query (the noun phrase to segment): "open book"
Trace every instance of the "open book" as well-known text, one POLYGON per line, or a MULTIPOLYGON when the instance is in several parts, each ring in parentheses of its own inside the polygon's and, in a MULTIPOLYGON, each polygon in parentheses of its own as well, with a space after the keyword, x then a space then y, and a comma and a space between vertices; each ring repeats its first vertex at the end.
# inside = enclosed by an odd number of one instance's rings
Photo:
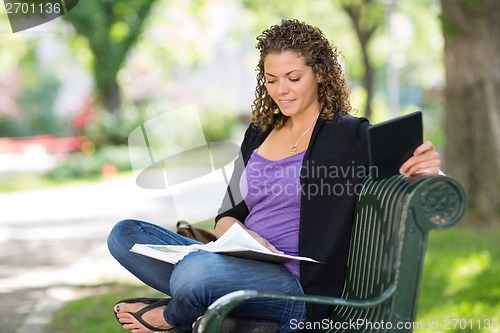
POLYGON ((170 263, 175 264, 191 252, 196 251, 205 251, 224 254, 244 258, 272 262, 278 263, 293 260, 301 260, 319 263, 319 262, 311 258, 281 254, 272 252, 258 242, 242 228, 239 224, 235 223, 216 241, 205 244, 195 244, 187 246, 177 245, 163 245, 141 244, 135 244, 130 251, 138 253, 152 258, 170 263))

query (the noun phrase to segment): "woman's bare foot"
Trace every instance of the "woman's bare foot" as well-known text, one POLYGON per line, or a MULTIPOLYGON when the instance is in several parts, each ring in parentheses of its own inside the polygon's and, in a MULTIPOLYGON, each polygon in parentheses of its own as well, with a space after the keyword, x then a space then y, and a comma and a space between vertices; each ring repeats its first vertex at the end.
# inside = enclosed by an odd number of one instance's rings
POLYGON ((122 324, 123 328, 129 330, 134 333, 150 333, 162 330, 167 330, 174 327, 165 321, 163 314, 166 305, 153 308, 141 314, 139 312, 152 304, 138 302, 136 303, 120 303, 115 306, 114 310, 119 322, 122 324), (144 322, 155 328, 159 328, 159 330, 152 330, 143 325, 138 318, 134 317, 134 314, 139 316, 142 320, 144 322))

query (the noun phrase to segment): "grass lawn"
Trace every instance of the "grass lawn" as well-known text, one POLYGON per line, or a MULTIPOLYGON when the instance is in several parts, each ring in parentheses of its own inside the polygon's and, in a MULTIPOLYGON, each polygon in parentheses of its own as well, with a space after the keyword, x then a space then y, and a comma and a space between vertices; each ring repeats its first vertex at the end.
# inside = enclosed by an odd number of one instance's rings
POLYGON ((116 320, 113 314, 113 307, 116 302, 121 299, 133 297, 162 297, 165 296, 148 288, 138 285, 116 284, 106 284, 98 286, 82 288, 82 293, 92 295, 80 299, 69 302, 61 309, 53 315, 51 324, 45 328, 44 332, 49 333, 95 333, 99 332, 106 333, 121 333, 128 332, 123 329, 116 320))
POLYGON ((424 269, 417 319, 424 326, 417 332, 499 332, 500 308, 500 228, 478 231, 455 228, 444 231, 435 231, 430 234, 424 269))
MULTIPOLYGON (((423 326, 414 332, 488 332, 499 333, 500 305, 500 228, 485 230, 472 230, 455 228, 444 231, 434 231, 430 234, 416 321, 423 326)), ((44 333, 93 333, 97 332, 120 333, 126 332, 118 325, 112 313, 112 306, 118 299, 137 296, 146 296, 148 290, 143 287, 116 284, 93 287, 94 295, 67 303, 63 308, 54 315, 51 324, 44 333)))
MULTIPOLYGON (((39 174, 21 174, 17 175, 12 175, 5 179, 1 179, 0 184, 0 193, 33 190, 37 190, 65 186, 78 185, 92 183, 96 183, 107 179, 103 176, 90 177, 83 179, 79 179, 59 181, 49 179, 39 174)), ((131 175, 131 172, 121 172, 116 175, 111 177, 122 177, 131 175)))
POLYGON ((11 175, 7 178, 1 180, 0 185, 0 193, 5 192, 11 192, 27 190, 41 189, 56 186, 57 184, 37 174, 23 174, 21 175, 11 175))

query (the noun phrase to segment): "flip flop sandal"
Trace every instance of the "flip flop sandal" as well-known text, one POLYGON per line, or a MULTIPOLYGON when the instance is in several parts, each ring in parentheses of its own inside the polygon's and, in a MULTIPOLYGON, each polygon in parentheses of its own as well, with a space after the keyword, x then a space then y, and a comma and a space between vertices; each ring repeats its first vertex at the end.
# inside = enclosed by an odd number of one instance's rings
MULTIPOLYGON (((163 299, 161 298, 153 298, 143 297, 139 297, 137 298, 131 298, 123 299, 115 303, 113 309, 115 309, 117 304, 122 303, 127 303, 129 304, 136 303, 153 304, 163 299)), ((118 318, 115 311, 113 311, 116 318, 118 321, 118 318)))
POLYGON ((140 297, 136 298, 131 298, 123 299, 115 303, 115 306, 120 303, 130 303, 128 304, 135 303, 139 303, 152 304, 157 302, 163 299, 164 298, 153 298, 143 297, 140 297))
MULTIPOLYGON (((115 306, 120 303, 141 303, 148 304, 147 306, 136 312, 127 312, 130 314, 142 325, 148 329, 155 332, 176 332, 175 329, 166 329, 160 328, 153 326, 142 319, 142 315, 147 312, 153 309, 166 305, 170 302, 171 298, 129 298, 116 302, 115 306)), ((118 320, 117 312, 113 311, 116 319, 118 320)))

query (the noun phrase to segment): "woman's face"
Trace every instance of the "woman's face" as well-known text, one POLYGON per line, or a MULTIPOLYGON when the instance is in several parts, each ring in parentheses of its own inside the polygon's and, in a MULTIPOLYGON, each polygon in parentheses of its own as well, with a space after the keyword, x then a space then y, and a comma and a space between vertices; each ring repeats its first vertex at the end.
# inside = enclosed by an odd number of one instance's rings
POLYGON ((298 53, 290 51, 286 51, 281 53, 271 53, 267 55, 264 60, 264 71, 266 82, 266 86, 268 93, 278 106, 283 114, 287 116, 292 116, 309 113, 313 114, 317 114, 320 109, 318 98, 318 89, 319 77, 313 72, 312 67, 306 65, 304 57, 301 57, 298 53))

